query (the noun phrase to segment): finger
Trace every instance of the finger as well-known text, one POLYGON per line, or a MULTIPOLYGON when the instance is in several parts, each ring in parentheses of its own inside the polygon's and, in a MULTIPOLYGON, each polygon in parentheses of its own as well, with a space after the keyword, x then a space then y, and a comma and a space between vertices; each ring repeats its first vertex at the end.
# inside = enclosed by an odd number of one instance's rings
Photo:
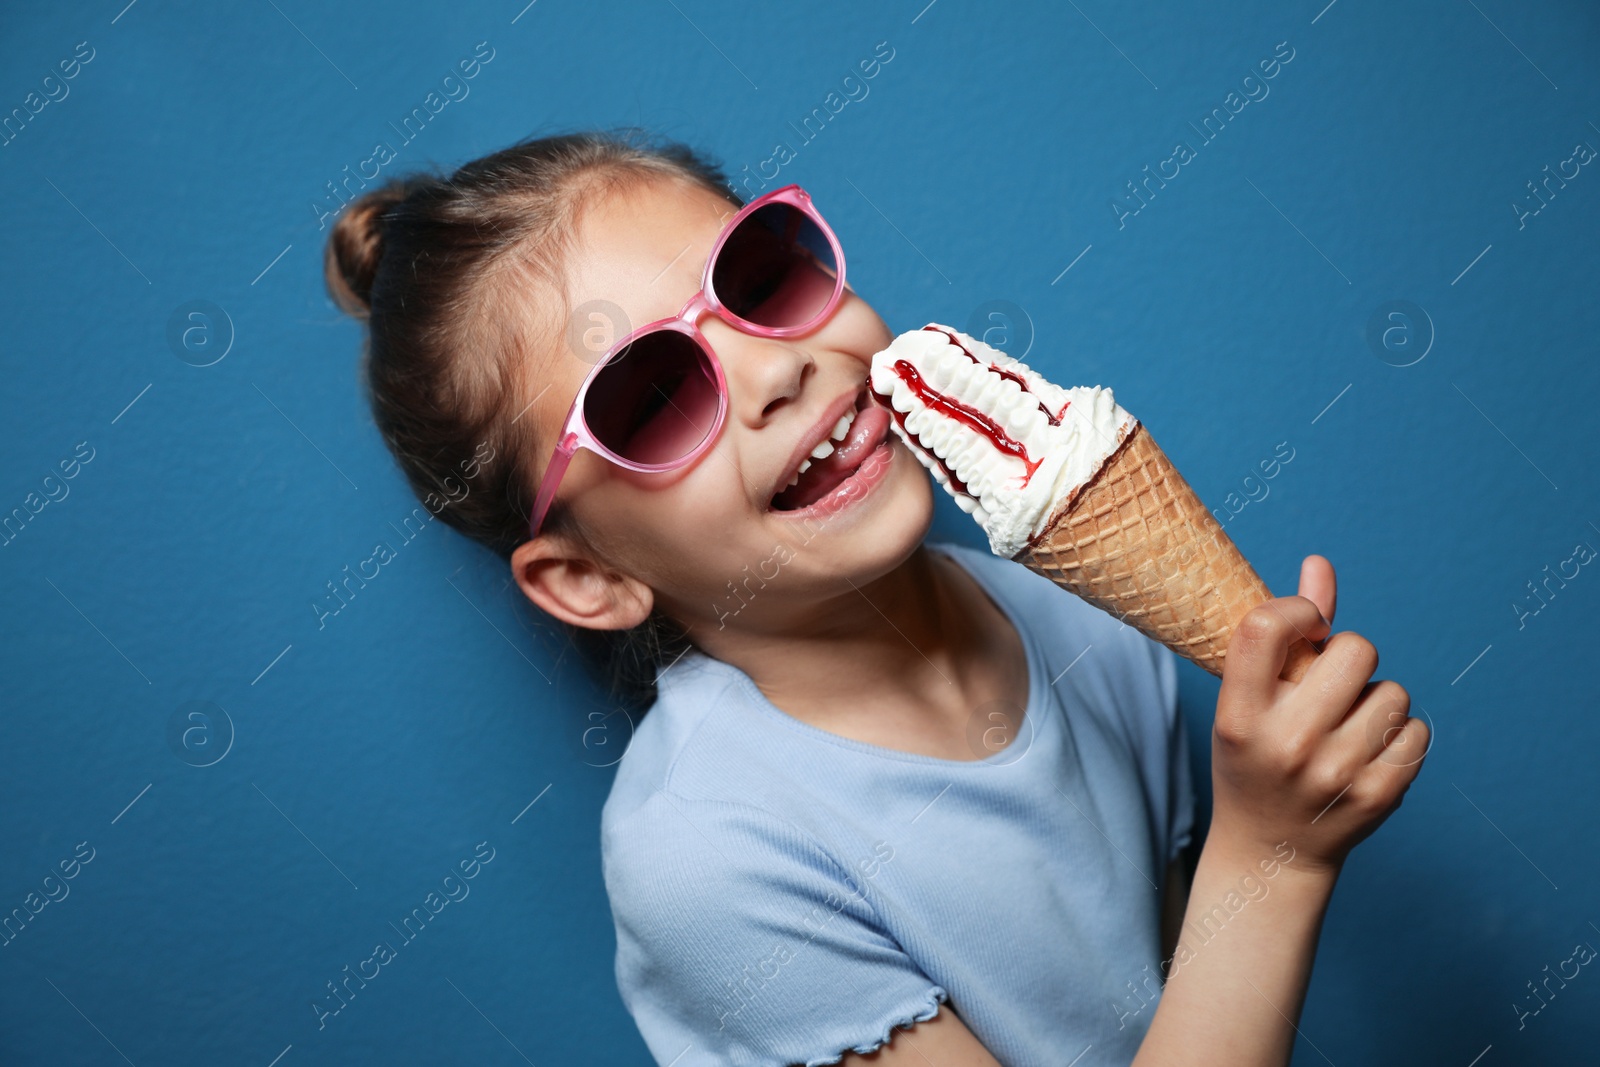
POLYGON ((1279 690, 1279 679, 1289 646, 1300 639, 1318 641, 1327 634, 1328 626, 1315 604, 1302 596, 1275 599, 1253 609, 1239 622, 1231 638, 1224 661, 1222 688, 1219 703, 1237 707, 1245 713, 1264 711, 1279 690))
POLYGON ((1354 632, 1342 632, 1329 638, 1322 653, 1306 671, 1300 682, 1306 692, 1315 694, 1316 721, 1323 729, 1330 730, 1347 720, 1372 714, 1376 703, 1392 704, 1393 690, 1405 691, 1393 683, 1387 683, 1379 700, 1375 703, 1372 696, 1378 689, 1367 685, 1379 663, 1378 654, 1372 643, 1354 632))
POLYGON ((1400 730, 1391 732, 1384 749, 1377 761, 1393 771, 1398 778, 1408 782, 1417 773, 1417 769, 1431 749, 1432 730, 1423 719, 1408 717, 1400 730))
POLYGON ((1411 696, 1401 685, 1388 679, 1370 684, 1348 720, 1339 727, 1338 734, 1353 747, 1358 747, 1364 763, 1380 762, 1395 767, 1410 766, 1420 761, 1426 754, 1432 739, 1427 723, 1410 716, 1411 696))
POLYGON ((1364 684, 1341 723, 1329 724, 1325 719, 1337 716, 1336 705, 1342 699, 1331 684, 1326 717, 1308 716, 1307 731, 1321 730, 1332 746, 1341 753, 1350 774, 1358 773, 1357 769, 1379 758, 1396 759, 1414 755, 1414 750, 1389 752, 1388 746, 1402 736, 1405 725, 1409 720, 1410 695, 1397 682, 1385 679, 1364 684))
POLYGON ((1403 729, 1410 718, 1411 697, 1404 687, 1390 679, 1368 682, 1344 722, 1338 726, 1335 735, 1353 751, 1359 751, 1362 763, 1379 759, 1392 762, 1420 757, 1417 750, 1404 747, 1403 729))
POLYGON ((1408 718, 1401 728, 1390 732, 1390 737, 1382 752, 1358 775, 1353 791, 1397 803, 1399 798, 1411 784, 1431 746, 1432 738, 1430 729, 1424 721, 1418 718, 1408 718))
POLYGON ((1299 585, 1299 595, 1312 601, 1328 622, 1333 620, 1336 607, 1336 577, 1332 564, 1324 557, 1313 554, 1305 558, 1302 564, 1299 585))

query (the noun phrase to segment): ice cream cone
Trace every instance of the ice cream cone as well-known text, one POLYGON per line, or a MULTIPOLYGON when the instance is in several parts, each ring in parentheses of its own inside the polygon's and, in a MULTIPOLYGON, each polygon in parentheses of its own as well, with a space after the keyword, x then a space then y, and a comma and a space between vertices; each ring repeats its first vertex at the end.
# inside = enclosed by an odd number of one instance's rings
MULTIPOLYGON (((980 340, 936 322, 901 334, 872 360, 871 389, 893 412, 895 430, 936 480, 984 530, 993 553, 1018 561, 1215 674, 1221 674, 1231 632, 1250 610, 1272 599, 1271 592, 1137 419, 1115 402, 1110 390, 1097 386, 1060 387, 980 340)), ((1297 681, 1314 660, 1317 651, 1302 638, 1290 648, 1282 676, 1297 681)))
MULTIPOLYGON (((1274 596, 1141 424, 1136 424, 1094 477, 1058 507, 1041 531, 1014 559, 1219 676, 1233 629, 1249 611, 1274 596)), ((1298 681, 1318 653, 1302 639, 1291 646, 1281 677, 1298 681)))

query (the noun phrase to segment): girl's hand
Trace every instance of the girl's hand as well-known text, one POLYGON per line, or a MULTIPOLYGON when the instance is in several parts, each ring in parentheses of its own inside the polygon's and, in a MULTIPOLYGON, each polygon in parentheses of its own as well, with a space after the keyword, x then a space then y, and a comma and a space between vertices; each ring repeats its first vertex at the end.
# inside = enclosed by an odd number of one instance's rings
POLYGON ((1299 683, 1279 679, 1290 644, 1302 637, 1315 642, 1328 636, 1336 602, 1336 580, 1331 563, 1314 554, 1303 561, 1299 596, 1275 599, 1251 611, 1234 631, 1226 658, 1213 735, 1214 811, 1211 836, 1221 848, 1245 858, 1271 855, 1283 841, 1293 849, 1292 868, 1336 874, 1348 853, 1398 807, 1429 746, 1429 731, 1422 721, 1408 717, 1409 694, 1394 681, 1368 682, 1379 661, 1372 643, 1351 632, 1335 634, 1299 683))

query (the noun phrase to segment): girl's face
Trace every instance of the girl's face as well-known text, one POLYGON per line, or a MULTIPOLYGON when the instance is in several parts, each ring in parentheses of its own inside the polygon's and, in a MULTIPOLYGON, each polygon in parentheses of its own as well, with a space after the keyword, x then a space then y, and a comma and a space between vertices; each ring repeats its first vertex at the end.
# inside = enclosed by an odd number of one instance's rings
MULTIPOLYGON (((723 368, 729 394, 727 416, 714 446, 688 467, 662 474, 629 472, 586 450, 578 451, 557 492, 590 537, 585 550, 600 566, 585 582, 616 581, 618 572, 650 588, 656 606, 697 634, 725 628, 766 632, 800 624, 810 609, 820 621, 835 597, 861 598, 852 590, 896 567, 917 547, 932 518, 932 494, 928 476, 888 428, 887 411, 868 400, 866 382, 871 356, 892 341, 891 331, 869 305, 848 288, 832 315, 808 335, 779 339, 752 337, 708 313, 697 324, 723 368), (857 413, 837 455, 785 492, 800 463, 851 413, 857 413)), ((550 386, 528 412, 538 420, 542 472, 564 416, 598 353, 567 342, 598 323, 587 311, 613 304, 623 314, 607 344, 636 326, 673 315, 699 289, 710 250, 734 208, 730 202, 684 180, 649 179, 606 193, 585 212, 565 262, 568 305, 580 320, 548 343, 542 380, 550 386)), ((588 624, 619 625, 596 615, 588 624)))

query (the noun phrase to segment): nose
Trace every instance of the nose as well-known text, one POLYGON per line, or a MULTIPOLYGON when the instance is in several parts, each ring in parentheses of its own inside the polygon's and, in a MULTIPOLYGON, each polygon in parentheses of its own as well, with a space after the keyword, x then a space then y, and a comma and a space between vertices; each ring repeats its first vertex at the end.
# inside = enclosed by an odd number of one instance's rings
POLYGON ((754 429, 766 425, 784 406, 800 398, 807 377, 816 367, 815 361, 807 352, 780 339, 758 337, 744 333, 712 317, 701 324, 701 330, 716 352, 729 387, 729 415, 754 429))

